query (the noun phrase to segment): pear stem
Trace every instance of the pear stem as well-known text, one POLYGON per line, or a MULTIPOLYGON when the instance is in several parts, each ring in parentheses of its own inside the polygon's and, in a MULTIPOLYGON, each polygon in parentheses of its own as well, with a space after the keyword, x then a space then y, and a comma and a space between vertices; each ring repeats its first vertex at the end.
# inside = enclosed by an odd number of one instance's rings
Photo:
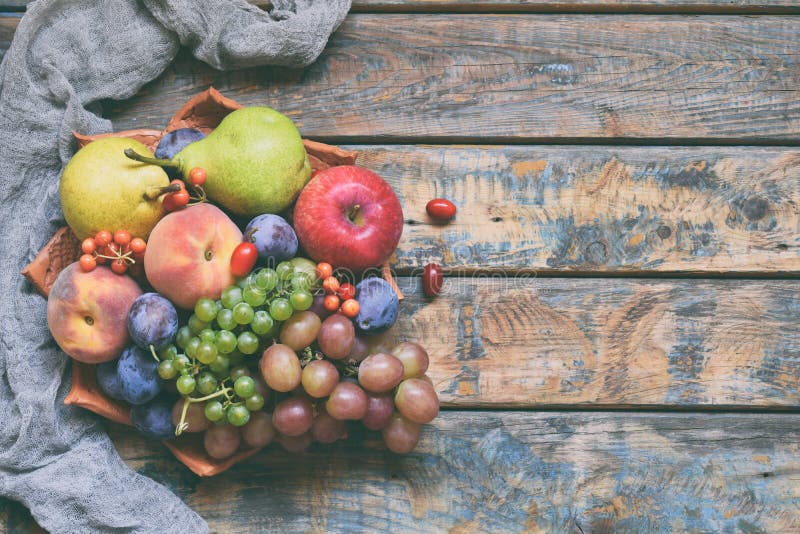
POLYGON ((177 184, 171 184, 168 186, 153 186, 148 188, 143 195, 145 199, 150 200, 155 200, 160 196, 167 193, 176 192, 181 190, 181 186, 177 184))
POLYGON ((180 163, 167 159, 155 158, 142 155, 130 148, 124 149, 124 154, 130 159, 144 163, 165 167, 180 169, 181 167, 180 163))

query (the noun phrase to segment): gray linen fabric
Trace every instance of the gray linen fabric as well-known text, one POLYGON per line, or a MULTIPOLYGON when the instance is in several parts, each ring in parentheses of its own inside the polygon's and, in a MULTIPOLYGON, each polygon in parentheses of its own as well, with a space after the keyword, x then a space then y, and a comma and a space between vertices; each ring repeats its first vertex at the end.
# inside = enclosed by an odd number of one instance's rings
POLYGON ((97 133, 111 131, 113 125, 92 113, 93 103, 101 99, 124 99, 133 96, 142 85, 158 76, 172 62, 180 44, 189 47, 198 58, 219 69, 268 64, 303 66, 313 61, 324 47, 331 32, 341 23, 349 8, 350 0, 316 0, 276 1, 270 14, 241 0, 41 0, 31 3, 0 66, 0 296, 0 411, 3 415, 0 437, 0 494, 29 506, 38 523, 52 532, 207 532, 206 523, 164 487, 130 470, 120 459, 95 416, 61 403, 69 387, 68 359, 52 340, 46 325, 46 302, 19 276, 22 269, 63 222, 58 194, 58 176, 74 150, 71 132, 97 133))

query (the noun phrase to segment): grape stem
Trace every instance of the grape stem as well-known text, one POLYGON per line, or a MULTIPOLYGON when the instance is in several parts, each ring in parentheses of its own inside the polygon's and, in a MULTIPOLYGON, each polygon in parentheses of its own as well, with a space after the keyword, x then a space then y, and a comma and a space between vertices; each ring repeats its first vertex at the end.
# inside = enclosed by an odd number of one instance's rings
POLYGON ((220 396, 224 395, 228 398, 228 394, 233 390, 230 388, 224 388, 216 392, 203 397, 197 398, 186 397, 186 400, 190 403, 195 403, 202 402, 216 398, 220 396))
POLYGON ((160 363, 160 360, 157 355, 153 345, 151 343, 149 346, 151 354, 156 361, 160 363))
POLYGON ((191 403, 191 399, 187 396, 188 397, 184 397, 185 401, 183 407, 179 424, 176 426, 175 435, 179 436, 188 428, 188 424, 184 421, 187 415, 188 409, 191 403))

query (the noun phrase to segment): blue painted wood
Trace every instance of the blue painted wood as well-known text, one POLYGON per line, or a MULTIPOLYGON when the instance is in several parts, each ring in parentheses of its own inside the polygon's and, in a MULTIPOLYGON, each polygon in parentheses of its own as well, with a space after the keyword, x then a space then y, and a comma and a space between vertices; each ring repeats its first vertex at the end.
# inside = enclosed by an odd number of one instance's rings
POLYGON ((162 445, 145 442, 130 431, 114 427, 113 436, 122 456, 138 471, 168 485, 209 521, 213 532, 375 531, 456 532, 606 532, 613 529, 622 532, 792 532, 800 529, 800 501, 796 446, 800 439, 800 415, 471 412, 446 412, 425 429, 418 450, 404 457, 387 453, 374 434, 354 432, 349 440, 332 446, 321 446, 299 457, 271 448, 214 479, 199 479, 166 455, 162 445))
POLYGON ((800 273, 800 156, 796 149, 745 147, 690 147, 447 146, 361 145, 347 147, 360 151, 358 162, 385 177, 401 197, 406 223, 393 266, 406 273, 433 261, 457 273, 491 270, 498 274, 575 272, 610 273, 661 272, 684 273, 800 273), (447 225, 438 224, 425 213, 425 203, 436 197, 446 197, 458 205, 457 218, 447 225))
POLYGON ((469 407, 484 406, 526 407, 578 405, 676 407, 796 407, 800 402, 800 280, 669 280, 508 277, 481 276, 465 278, 446 278, 441 295, 433 300, 423 297, 418 278, 399 277, 399 287, 406 294, 393 333, 397 340, 419 340, 431 354, 429 372, 445 405, 469 407))

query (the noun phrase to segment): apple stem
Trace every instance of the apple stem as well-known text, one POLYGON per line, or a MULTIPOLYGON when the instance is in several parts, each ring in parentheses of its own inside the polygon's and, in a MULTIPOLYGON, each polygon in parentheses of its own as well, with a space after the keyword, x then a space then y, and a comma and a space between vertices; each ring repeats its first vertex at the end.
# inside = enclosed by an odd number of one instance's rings
POLYGON ((139 162, 165 167, 180 169, 181 167, 180 163, 167 159, 150 157, 142 155, 130 148, 125 148, 124 153, 128 158, 139 162))
POLYGON ((351 208, 348 212, 348 218, 352 223, 360 226, 363 221, 361 215, 361 207, 357 204, 351 208))
POLYGON ((167 186, 153 186, 148 188, 143 195, 146 200, 155 200, 160 196, 167 193, 176 192, 182 189, 179 184, 171 184, 167 186))

